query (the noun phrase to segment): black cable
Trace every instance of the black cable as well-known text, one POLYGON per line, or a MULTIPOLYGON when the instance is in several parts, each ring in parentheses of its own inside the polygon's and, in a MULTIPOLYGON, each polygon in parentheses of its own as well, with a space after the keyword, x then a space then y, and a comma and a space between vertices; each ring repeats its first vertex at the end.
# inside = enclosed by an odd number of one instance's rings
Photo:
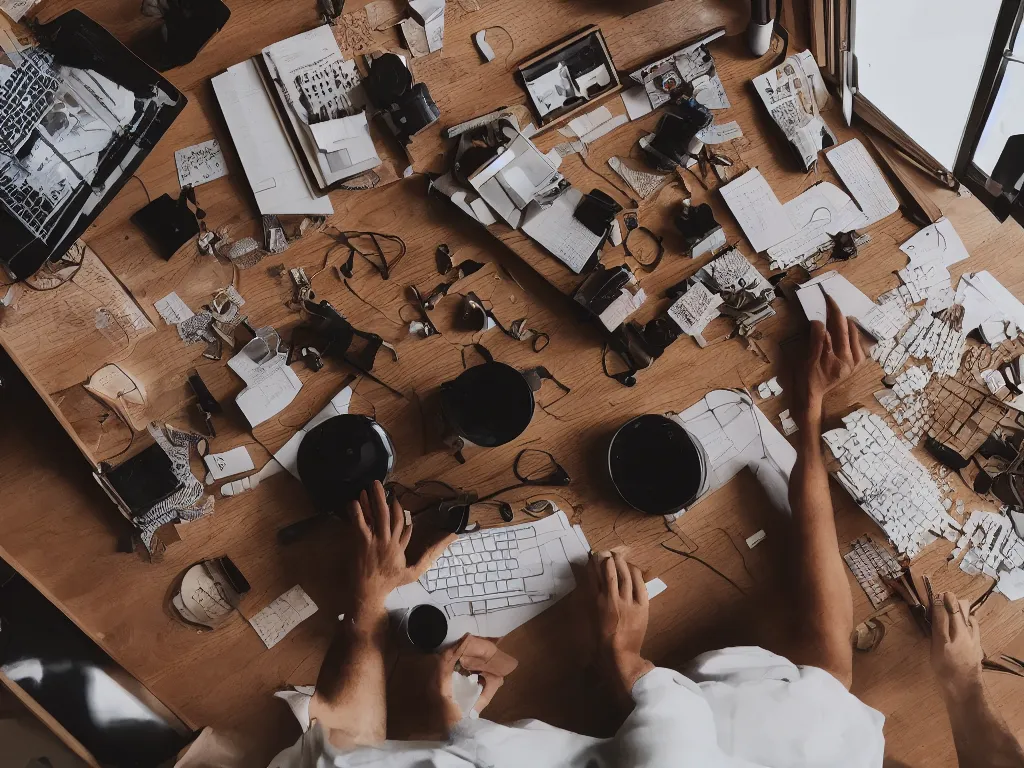
POLYGON ((748 593, 726 575, 710 564, 697 556, 681 551, 662 543, 661 546, 667 550, 683 557, 694 561, 705 567, 727 582, 744 596, 748 593))

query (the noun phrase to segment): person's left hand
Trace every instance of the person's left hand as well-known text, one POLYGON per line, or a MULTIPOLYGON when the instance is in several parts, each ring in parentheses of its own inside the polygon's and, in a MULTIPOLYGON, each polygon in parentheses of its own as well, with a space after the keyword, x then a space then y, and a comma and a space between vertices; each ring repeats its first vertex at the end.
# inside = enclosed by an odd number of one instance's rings
POLYGON ((396 588, 414 581, 427 570, 440 555, 458 536, 451 534, 427 548, 415 562, 408 562, 406 551, 413 531, 412 520, 395 499, 389 507, 382 484, 376 480, 369 493, 363 491, 358 502, 350 502, 349 512, 360 536, 355 559, 356 577, 356 605, 381 608, 388 594, 396 588))
POLYGON ((466 672, 477 674, 483 689, 472 711, 479 714, 489 703, 508 675, 519 665, 516 659, 500 650, 492 640, 468 634, 438 657, 437 682, 442 700, 444 726, 447 732, 466 715, 455 701, 453 691, 452 674, 459 667, 466 672))

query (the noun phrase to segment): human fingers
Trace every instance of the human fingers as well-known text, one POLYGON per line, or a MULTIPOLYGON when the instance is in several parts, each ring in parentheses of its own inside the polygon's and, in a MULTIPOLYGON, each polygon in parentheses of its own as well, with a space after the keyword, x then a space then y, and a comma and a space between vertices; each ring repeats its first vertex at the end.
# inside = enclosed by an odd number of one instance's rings
POLYGON ((392 538, 401 538, 403 531, 407 524, 406 518, 406 514, 402 506, 396 499, 392 499, 390 506, 390 528, 392 538))
POLYGON ((632 581, 632 587, 633 597, 635 601, 642 606, 648 604, 648 594, 642 571, 639 567, 633 564, 629 564, 629 568, 632 581))
POLYGON ((811 321, 808 357, 809 361, 813 364, 818 362, 821 358, 824 347, 826 332, 824 324, 820 321, 811 321))
POLYGON ((360 492, 359 503, 360 510, 367 528, 371 531, 371 535, 379 535, 374 518, 367 492, 364 490, 360 492))
POLYGON ((949 635, 952 640, 956 639, 960 630, 965 626, 961 614, 961 605, 954 592, 947 592, 943 594, 943 602, 945 610, 949 618, 949 635))
POLYGON ((959 600, 960 608, 960 613, 965 627, 970 628, 972 617, 970 612, 971 610, 971 605, 969 600, 959 600))
POLYGON ((864 348, 862 335, 856 323, 852 318, 848 318, 849 336, 849 340, 852 356, 852 360, 855 367, 861 364, 864 360, 866 356, 864 348))
POLYGON ((603 591, 603 581, 601 573, 601 564, 602 560, 597 553, 592 553, 588 559, 587 568, 591 585, 594 591, 600 595, 603 591))
POLYGON ((362 538, 367 542, 372 541, 372 532, 368 526, 361 506, 358 501, 351 501, 348 505, 348 512, 362 538))
POLYGON ((618 578, 616 565, 613 556, 609 555, 603 559, 602 564, 603 580, 603 590, 606 595, 614 595, 618 593, 618 578))
POLYGON ((479 713, 483 711, 496 693, 504 683, 504 677, 487 672, 480 672, 478 675, 478 681, 482 685, 483 689, 481 693, 473 707, 473 711, 479 713))
POLYGON ((402 551, 407 550, 413 531, 413 525, 411 515, 408 511, 403 510, 404 524, 399 541, 399 545, 402 551))
POLYGON ((827 314, 826 323, 834 354, 842 361, 852 361, 852 353, 850 347, 849 324, 836 302, 830 295, 826 294, 825 297, 827 314))
POLYGON ((624 555, 620 552, 614 551, 613 556, 617 573, 618 587, 619 598, 628 601, 632 595, 632 578, 629 567, 624 555))
POLYGON ((451 544, 457 540, 458 536, 455 534, 448 534, 444 538, 427 548, 415 563, 411 567, 415 578, 417 578, 428 570, 431 566, 451 544))
POLYGON ((376 535, 387 543, 391 537, 391 526, 390 513, 383 488, 379 481, 375 480, 368 493, 376 535))
POLYGON ((460 662, 464 669, 472 672, 485 673, 504 677, 512 673, 518 667, 518 662, 515 658, 501 650, 491 639, 468 635, 466 643, 463 647, 460 662))
POLYGON ((937 596, 933 601, 931 607, 932 629, 932 636, 944 643, 948 643, 950 639, 950 616, 945 606, 944 600, 945 594, 937 596))

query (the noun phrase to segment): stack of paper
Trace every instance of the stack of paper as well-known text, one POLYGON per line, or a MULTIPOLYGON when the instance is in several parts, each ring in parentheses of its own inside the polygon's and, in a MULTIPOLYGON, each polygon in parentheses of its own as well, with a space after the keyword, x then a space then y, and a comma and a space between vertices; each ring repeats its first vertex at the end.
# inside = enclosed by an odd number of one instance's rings
POLYGON ((280 350, 280 339, 276 331, 270 327, 257 328, 257 337, 251 341, 237 354, 228 361, 228 366, 243 379, 247 386, 236 396, 236 403, 249 422, 251 427, 255 427, 277 414, 290 404, 303 385, 294 372, 287 364, 287 353, 280 350))

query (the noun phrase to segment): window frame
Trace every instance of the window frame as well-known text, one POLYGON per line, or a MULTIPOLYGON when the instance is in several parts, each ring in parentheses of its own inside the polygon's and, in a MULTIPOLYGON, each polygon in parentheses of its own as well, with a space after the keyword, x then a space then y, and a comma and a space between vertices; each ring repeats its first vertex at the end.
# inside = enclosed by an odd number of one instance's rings
MULTIPOLYGON (((1003 0, 996 22, 990 47, 960 145, 952 174, 976 197, 984 203, 999 221, 1003 221, 1011 215, 1020 222, 1024 224, 1024 192, 1012 204, 1005 197, 992 195, 984 186, 988 176, 974 163, 973 158, 990 115, 1003 80, 1007 65, 1012 63, 1005 58, 1004 52, 1011 49, 1011 42, 1019 34, 1024 16, 1024 0, 1003 0)), ((1014 61, 1013 66, 1024 66, 1014 61)))

